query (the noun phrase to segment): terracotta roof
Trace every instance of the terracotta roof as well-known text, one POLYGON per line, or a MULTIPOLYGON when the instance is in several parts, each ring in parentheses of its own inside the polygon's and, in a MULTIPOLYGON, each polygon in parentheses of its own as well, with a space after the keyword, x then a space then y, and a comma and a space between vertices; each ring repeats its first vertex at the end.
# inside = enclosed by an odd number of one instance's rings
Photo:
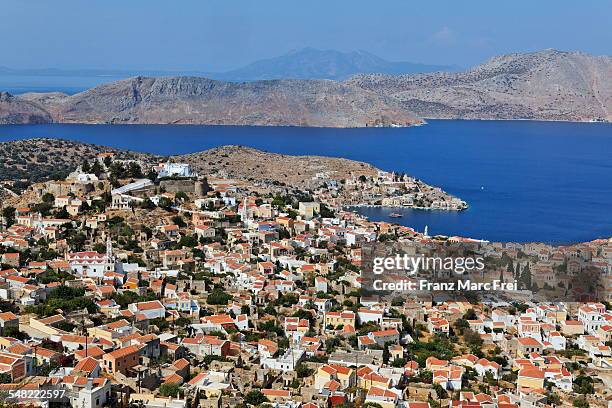
POLYGON ((283 397, 287 398, 291 397, 291 392, 288 390, 267 389, 266 389, 262 389, 261 391, 264 395, 268 396, 277 397, 283 397))
POLYGON ((174 362, 173 366, 180 370, 186 368, 184 367, 188 367, 190 365, 189 361, 183 358, 180 359, 174 362))
POLYGON ((96 369, 99 365, 97 360, 91 357, 87 357, 78 362, 76 366, 74 368, 75 371, 79 371, 87 373, 90 373, 96 369))
POLYGON ((544 379, 545 373, 545 371, 538 368, 524 368, 519 371, 519 377, 526 377, 540 379, 544 379))
POLYGON ((109 358, 115 358, 113 359, 124 357, 131 354, 136 353, 138 353, 142 346, 138 345, 133 345, 123 348, 121 348, 105 354, 104 357, 105 359, 108 355, 109 358))
POLYGON ((86 353, 88 357, 92 357, 96 359, 98 359, 104 355, 105 353, 100 347, 96 346, 88 345, 87 350, 83 349, 75 351, 75 357, 78 359, 82 359, 86 358, 86 353))

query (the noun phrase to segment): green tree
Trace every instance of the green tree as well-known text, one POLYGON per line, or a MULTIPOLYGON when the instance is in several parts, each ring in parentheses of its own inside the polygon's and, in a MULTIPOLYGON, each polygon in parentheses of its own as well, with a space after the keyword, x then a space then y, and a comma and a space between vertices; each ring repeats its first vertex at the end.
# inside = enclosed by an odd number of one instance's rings
POLYGON ((130 162, 129 164, 126 172, 128 177, 137 178, 143 178, 144 176, 141 167, 138 163, 134 162, 130 162))
POLYGON ((546 395, 548 404, 556 406, 561 404, 561 399, 559 395, 554 392, 548 392, 546 395))
POLYGON ((158 206, 161 208, 167 211, 170 211, 174 204, 169 198, 165 197, 162 197, 159 199, 158 206))
POLYGON ((152 202, 150 198, 146 198, 143 202, 140 203, 139 207, 143 209, 148 209, 150 210, 155 208, 156 207, 154 203, 152 202))
POLYGON ((92 173, 99 177, 104 171, 103 167, 101 165, 98 160, 95 160, 90 170, 91 172, 92 173))
POLYGON ((183 228, 187 226, 187 225, 182 216, 178 215, 174 216, 171 219, 173 223, 181 228, 183 228))
POLYGON ((591 394, 595 393, 593 382, 593 378, 589 376, 580 375, 574 380, 573 385, 573 389, 576 393, 583 394, 591 394))
POLYGON ((207 303, 211 305, 227 305, 228 301, 232 299, 232 296, 220 289, 215 289, 208 295, 207 299, 207 303))
POLYGON ((301 363, 296 366, 296 370, 295 370, 298 377, 299 378, 303 378, 311 376, 314 372, 315 371, 302 363, 301 363))
POLYGON ((10 207, 5 207, 2 211, 2 215, 5 220, 6 226, 8 227, 12 226, 15 222, 15 218, 16 210, 14 207, 8 206, 10 207))
POLYGON ((54 195, 50 193, 45 193, 42 197, 42 201, 45 203, 54 203, 55 199, 54 195))
POLYGON ((172 396, 175 397, 179 395, 180 395, 181 391, 180 387, 178 384, 174 383, 165 383, 160 386, 159 391, 162 396, 168 397, 172 396))
POLYGON ((583 397, 578 397, 580 398, 576 398, 573 402, 573 406, 579 408, 589 408, 590 406, 590 405, 587 400, 583 397))
POLYGON ((265 396, 260 390, 253 390, 251 391, 245 395, 244 400, 245 403, 250 405, 257 406, 265 402, 266 402, 270 401, 265 396))
POLYGON ((178 243, 179 248, 180 247, 188 247, 192 248, 198 245, 198 242, 197 237, 193 236, 186 235, 181 237, 178 243))
POLYGON ((521 273, 520 277, 518 281, 519 287, 521 289, 531 289, 532 287, 532 275, 530 269, 529 264, 527 264, 521 273))
POLYGON ((402 358, 396 358, 391 362, 392 367, 400 368, 406 365, 406 359, 402 358))
POLYGON ((336 214, 324 204, 321 203, 320 206, 320 211, 319 215, 323 218, 335 218, 336 214))

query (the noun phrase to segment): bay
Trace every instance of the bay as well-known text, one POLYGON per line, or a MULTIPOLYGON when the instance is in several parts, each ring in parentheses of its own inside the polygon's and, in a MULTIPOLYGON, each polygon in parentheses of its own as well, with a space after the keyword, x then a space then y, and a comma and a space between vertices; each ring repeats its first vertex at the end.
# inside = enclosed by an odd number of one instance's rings
POLYGON ((403 128, 375 128, 341 129, 281 127, 150 125, 0 125, 0 141, 40 137, 60 138, 164 155, 189 153, 227 144, 245 145, 272 152, 296 155, 317 155, 341 157, 368 162, 382 169, 408 173, 460 197, 468 202, 470 209, 460 212, 426 211, 405 209, 361 208, 356 210, 372 219, 400 223, 422 231, 427 224, 430 234, 458 235, 496 241, 538 241, 552 243, 571 243, 612 236, 612 124, 524 121, 487 121, 429 120, 426 126, 403 128), (403 218, 389 218, 391 212, 402 212, 403 218))

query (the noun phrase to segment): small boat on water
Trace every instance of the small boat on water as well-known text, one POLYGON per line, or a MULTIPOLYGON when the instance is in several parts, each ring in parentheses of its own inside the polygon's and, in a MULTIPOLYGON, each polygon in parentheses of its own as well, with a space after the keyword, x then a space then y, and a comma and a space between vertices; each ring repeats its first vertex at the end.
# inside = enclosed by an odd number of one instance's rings
POLYGON ((391 213, 389 216, 389 217, 394 218, 401 218, 402 216, 402 214, 398 213, 391 213))

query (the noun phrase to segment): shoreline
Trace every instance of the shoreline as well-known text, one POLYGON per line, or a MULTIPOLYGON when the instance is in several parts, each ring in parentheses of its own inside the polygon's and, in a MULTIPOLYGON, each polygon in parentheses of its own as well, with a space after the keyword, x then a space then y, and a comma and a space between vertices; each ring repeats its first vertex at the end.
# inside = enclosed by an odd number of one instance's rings
MULTIPOLYGON (((459 235, 454 235, 436 234, 435 236, 445 237, 446 238, 457 237, 465 239, 483 242, 505 244, 513 243, 520 244, 538 244, 547 245, 553 247, 565 247, 577 245, 603 240, 612 240, 612 236, 606 237, 597 237, 590 240, 571 242, 556 242, 534 241, 499 241, 475 238, 459 235)), ((384 222, 412 229, 413 231, 418 232, 414 227, 402 224, 396 221, 373 221, 367 216, 358 212, 356 209, 361 208, 400 208, 415 209, 417 208, 405 207, 395 207, 378 205, 374 205, 360 204, 362 205, 343 206, 340 210, 349 212, 363 218, 368 221, 375 223, 379 223, 384 222)), ((459 213, 463 211, 458 211, 434 209, 429 209, 432 211, 459 213)), ((427 209, 417 209, 423 211, 427 209)))
POLYGON ((574 120, 552 119, 530 119, 522 118, 512 119, 490 118, 443 118, 427 117, 423 117, 424 120, 459 121, 488 121, 501 122, 505 121, 510 122, 543 122, 548 123, 552 122, 565 123, 590 124, 612 124, 612 121, 604 121, 582 120, 574 120))
POLYGON ((378 208, 401 209, 407 209, 423 211, 435 211, 446 212, 459 213, 469 209, 469 206, 466 202, 466 207, 461 209, 447 209, 427 207, 413 206, 390 206, 379 204, 358 204, 341 207, 343 208, 378 208))
POLYGON ((120 123, 116 122, 64 122, 32 123, 17 123, 13 124, 5 123, 0 123, 0 129, 4 126, 24 126, 58 125, 93 126, 183 126, 188 127, 192 126, 213 127, 237 127, 260 128, 327 129, 343 130, 374 129, 405 129, 424 126, 429 124, 429 121, 437 120, 442 121, 449 121, 514 122, 572 123, 581 124, 612 124, 612 121, 575 120, 553 119, 538 119, 516 118, 512 119, 502 118, 451 118, 429 117, 420 117, 424 121, 406 125, 402 124, 394 124, 382 126, 312 126, 290 125, 262 124, 216 124, 194 123, 147 123, 125 122, 120 123))
MULTIPOLYGON (((500 237, 499 241, 512 241, 512 240, 520 242, 544 242, 549 243, 553 242, 556 244, 569 244, 581 242, 587 242, 593 239, 606 238, 607 236, 605 235, 606 231, 604 230, 602 234, 597 234, 580 236, 582 233, 570 234, 560 234, 555 233, 550 235, 544 234, 537 237, 533 236, 530 237, 528 233, 524 233, 516 234, 516 236, 512 236, 515 234, 509 234, 506 239, 500 237), (564 236, 565 235, 577 235, 576 237, 564 236)), ((420 213, 423 214, 433 214, 431 215, 418 215, 418 213, 414 213, 414 217, 417 217, 418 220, 426 220, 428 217, 432 217, 437 220, 435 222, 441 225, 445 223, 442 219, 440 214, 432 212, 430 211, 446 211, 443 209, 422 208, 412 207, 406 207, 400 206, 398 207, 388 207, 391 208, 409 208, 415 210, 429 210, 429 213, 420 213)), ((138 149, 127 147, 113 147, 113 149, 125 150, 139 152, 147 152, 145 149, 146 143, 140 143, 138 149)), ((407 220, 408 216, 406 215, 410 212, 405 212, 408 213, 404 215, 404 219, 387 219, 387 221, 397 223, 404 225, 408 225, 410 221, 407 220)), ((609 127, 590 127, 586 126, 584 127, 579 127, 582 129, 592 129, 595 133, 599 134, 603 132, 608 133, 604 131, 609 127)), ((373 204, 354 204, 348 206, 354 207, 358 210, 361 208, 376 208, 377 206, 373 204)), ((74 130, 74 128, 78 128, 79 124, 72 124, 66 127, 67 134, 77 133, 74 130)), ((486 234, 477 233, 480 232, 472 228, 467 229, 473 232, 476 232, 476 234, 467 234, 467 236, 488 237, 490 236, 486 234)), ((438 184, 436 184, 445 190, 452 189, 451 185, 438 182, 438 184)), ((463 228, 456 228, 456 227, 451 230, 447 230, 446 232, 454 233, 456 231, 460 236, 463 228)), ((470 129, 472 125, 466 125, 470 123, 474 123, 473 127, 481 122, 474 122, 471 119, 470 122, 465 122, 463 127, 470 129)), ((267 151, 278 152, 280 155, 282 150, 270 149, 269 147, 265 148, 259 147, 260 150, 267 151)), ((320 157, 347 157, 346 155, 342 154, 331 154, 320 157)), ((83 135, 81 137, 71 138, 73 137, 66 138, 65 135, 60 139, 67 140, 77 140, 82 139, 83 135)), ((109 147, 116 145, 112 140, 106 140, 105 145, 109 147)), ((271 132, 275 129, 270 129, 266 128, 259 131, 261 133, 266 133, 271 132)), ((131 133, 131 128, 127 128, 124 125, 124 133, 131 133)), ((95 140, 94 141, 80 142, 82 143, 93 144, 97 144, 95 140)), ((427 177, 423 177, 422 179, 429 183, 433 182, 427 177)), ((474 212, 474 208, 472 204, 467 208, 472 210, 468 215, 474 212)), ((301 156, 310 154, 299 154, 295 152, 291 152, 291 155, 296 155, 301 156)), ((61 128, 58 128, 61 130, 57 131, 50 130, 50 133, 62 133, 61 128)), ((360 137, 364 137, 368 135, 367 131, 362 132, 360 137)), ((386 212, 381 210, 371 210, 375 213, 381 213, 386 212)), ((178 126, 174 128, 177 129, 177 135, 183 133, 178 132, 182 127, 178 126)), ((464 216, 464 218, 458 220, 462 220, 466 218, 472 218, 476 219, 478 217, 468 216, 464 216)), ((82 133, 86 135, 88 134, 87 129, 81 129, 82 133)), ((147 132, 147 128, 143 128, 150 125, 143 125, 142 129, 143 132, 147 132)), ((501 123, 497 126, 504 128, 506 128, 506 124, 501 123)), ((225 124, 224 126, 214 126, 218 129, 226 128, 225 124)), ((571 131, 572 127, 568 125, 569 126, 563 126, 563 128, 567 128, 571 131)), ((232 128, 239 130, 243 128, 242 126, 240 127, 237 126, 232 128)), ((235 143, 242 145, 252 145, 249 143, 235 143)), ((385 168, 388 172, 391 169, 386 166, 380 166, 385 168)), ((175 156, 178 154, 167 153, 167 155, 171 156, 175 156)), ((495 122, 491 121, 490 123, 498 123, 502 120, 496 120, 495 122)), ((163 127, 159 126, 159 132, 162 132, 163 127)), ((448 127, 452 128, 455 126, 451 123, 448 127)), ((24 138, 18 138, 22 140, 27 140, 28 136, 24 138)), ((452 212, 447 215, 441 216, 448 218, 448 215, 453 214, 452 212)), ((112 131, 113 127, 108 127, 109 131, 113 132, 112 131)), ((495 125, 484 125, 484 124, 480 126, 488 126, 492 127, 495 125)), ((476 209, 475 213, 479 213, 480 209, 476 209)), ((604 221, 607 217, 602 217, 601 220, 604 221)), ((197 149, 193 152, 198 152, 202 150, 197 149)), ((423 224, 419 221, 418 225, 423 226, 423 224)), ((19 133, 21 132, 15 129, 15 133, 19 133)), ((333 135, 334 131, 327 131, 333 135)), ((160 153, 151 153, 157 156, 160 153)), ((208 150, 209 148, 205 146, 204 150, 208 150)), ((441 125, 445 122, 437 122, 441 125)), ((9 134, 12 132, 5 132, 5 134, 9 134)), ((50 137, 50 139, 57 139, 54 137, 50 137)), ((394 167, 398 164, 396 163, 392 165, 394 167)), ((461 125, 457 124, 457 127, 461 127, 461 125)), ((249 126, 248 128, 258 128, 249 126)), ((305 128, 304 132, 309 132, 305 128)), ((529 125, 524 125, 525 127, 529 127, 529 125)), ((23 127, 19 127, 23 129, 28 129, 23 127)), ((439 228, 439 230, 444 230, 443 228, 439 228)), ((468 197, 460 197, 466 199, 468 197)), ((32 133, 39 133, 37 131, 32 133)), ((382 204, 378 206, 383 207, 382 204)), ((184 134, 190 134, 188 132, 184 134)), ((365 160, 369 160, 366 157, 365 160)), ((456 218, 455 216, 450 218, 456 218)), ((602 228, 596 228, 601 230, 602 228)), ((350 144, 348 140, 346 141, 350 144)), ((396 136, 399 134, 395 134, 396 136)), ((453 212, 456 213, 457 211, 453 212)))

